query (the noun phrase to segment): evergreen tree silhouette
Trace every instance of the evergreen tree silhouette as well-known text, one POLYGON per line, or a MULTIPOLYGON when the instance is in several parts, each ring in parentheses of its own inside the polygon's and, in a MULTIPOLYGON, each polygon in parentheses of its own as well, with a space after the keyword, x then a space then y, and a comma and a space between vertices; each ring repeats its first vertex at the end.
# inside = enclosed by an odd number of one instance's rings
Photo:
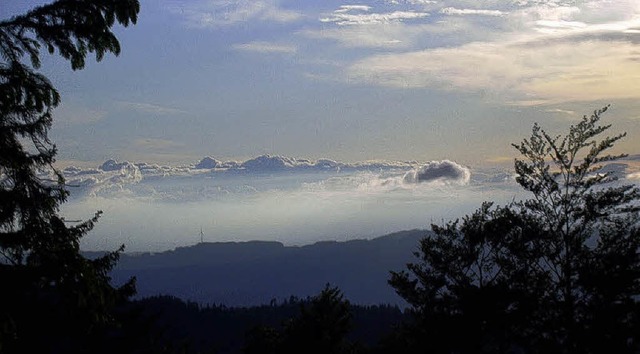
POLYGON ((287 321, 281 331, 265 326, 259 327, 249 332, 244 352, 248 354, 277 353, 285 354, 290 353, 336 353, 357 353, 359 348, 347 339, 347 335, 351 329, 352 316, 349 303, 338 288, 327 284, 320 294, 314 297, 307 303, 302 304, 300 315, 287 321))
POLYGON ((59 207, 67 197, 63 176, 51 166, 55 160, 56 148, 48 138, 54 108, 60 104, 60 95, 49 80, 39 72, 41 50, 58 55, 70 62, 72 70, 83 69, 87 54, 94 53, 98 62, 108 53, 119 54, 121 46, 111 29, 116 22, 124 26, 135 23, 140 8, 137 0, 62 0, 30 10, 24 14, 0 22, 0 279, 3 285, 0 306, 0 353, 51 352, 69 353, 87 351, 87 343, 93 340, 113 318, 112 311, 114 305, 134 292, 133 280, 118 288, 111 287, 108 273, 118 258, 119 250, 96 259, 87 259, 79 253, 79 239, 92 229, 100 214, 84 222, 72 224, 59 215, 59 207), (52 180, 43 177, 43 171, 52 170, 56 177, 52 180))
POLYGON ((406 327, 398 342, 409 352, 519 352, 638 352, 640 348, 639 298, 640 290, 640 234, 637 227, 640 192, 637 187, 620 183, 613 171, 603 169, 604 164, 627 156, 604 154, 626 134, 598 139, 611 125, 599 125, 600 118, 607 106, 571 127, 565 136, 551 136, 535 124, 530 138, 513 145, 525 159, 515 161, 517 181, 533 198, 500 207, 486 202, 473 214, 441 226, 432 225, 434 234, 423 239, 416 255, 420 261, 408 265, 408 271, 392 272, 390 283, 410 305, 415 318, 414 325, 406 327))

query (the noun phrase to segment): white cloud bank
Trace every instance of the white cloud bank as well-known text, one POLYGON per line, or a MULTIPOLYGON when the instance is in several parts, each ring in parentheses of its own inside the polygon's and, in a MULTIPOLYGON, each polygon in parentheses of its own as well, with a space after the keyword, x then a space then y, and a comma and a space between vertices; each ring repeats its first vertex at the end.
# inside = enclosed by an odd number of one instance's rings
POLYGON ((553 103, 569 101, 584 101, 607 99, 640 98, 639 84, 640 80, 639 51, 636 45, 621 38, 617 40, 589 40, 573 41, 560 38, 537 38, 507 42, 475 42, 452 48, 438 48, 412 52, 371 56, 354 63, 346 71, 347 80, 393 87, 409 88, 432 87, 448 90, 477 91, 488 91, 500 94, 512 101, 553 103))
MULTIPOLYGON (((96 209, 106 212, 94 231, 83 240, 83 249, 111 249, 125 243, 128 251, 157 251, 197 242, 200 228, 204 230, 207 241, 232 241, 263 239, 279 240, 288 244, 298 244, 330 239, 346 239, 378 236, 398 230, 427 227, 430 219, 454 218, 473 210, 486 196, 472 183, 461 183, 469 178, 465 168, 449 160, 423 164, 402 162, 365 162, 348 164, 325 159, 316 161, 264 155, 242 162, 229 163, 207 157, 195 165, 172 167, 110 160, 93 170, 70 167, 63 171, 69 183, 84 181, 71 188, 71 198, 63 207, 62 213, 70 219, 84 219, 96 209), (419 182, 405 182, 406 174, 415 171, 419 182)), ((494 191, 491 197, 500 202, 512 197, 510 181, 486 184, 494 191)))
POLYGON ((348 83, 412 89, 420 88, 477 93, 510 104, 528 105, 584 101, 631 99, 640 98, 639 81, 640 3, 636 1, 482 1, 397 1, 386 1, 386 5, 366 2, 355 5, 343 5, 318 19, 325 25, 321 28, 307 28, 298 32, 309 38, 333 40, 343 47, 385 49, 383 53, 379 51, 355 55, 333 78, 348 83))

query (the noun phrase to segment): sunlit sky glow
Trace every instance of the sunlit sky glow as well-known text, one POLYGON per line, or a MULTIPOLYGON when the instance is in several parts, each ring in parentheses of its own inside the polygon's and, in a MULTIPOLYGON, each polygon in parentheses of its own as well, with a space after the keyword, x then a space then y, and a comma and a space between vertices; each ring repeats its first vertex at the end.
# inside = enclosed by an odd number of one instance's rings
MULTIPOLYGON (((309 158, 326 157, 346 161, 377 159, 430 161, 446 158, 468 164, 481 164, 515 156, 510 144, 526 136, 535 120, 553 132, 609 102, 614 109, 605 117, 619 131, 628 131, 631 137, 619 146, 631 154, 640 151, 638 101, 640 81, 640 1, 557 1, 553 0, 481 1, 372 0, 355 2, 262 0, 142 1, 138 25, 116 31, 122 43, 122 54, 72 73, 68 64, 48 56, 43 69, 63 94, 63 104, 56 112, 52 135, 60 150, 60 161, 97 163, 108 159, 170 163, 195 162, 207 154, 222 159, 244 159, 266 153, 309 158)), ((42 2, 4 1, 0 13, 4 19, 42 2)))
MULTIPOLYGON (((476 209, 484 199, 504 203, 525 196, 514 181, 511 166, 516 153, 510 145, 528 136, 535 121, 553 134, 561 133, 585 114, 611 103, 603 121, 613 124, 612 133, 629 132, 614 152, 631 153, 629 160, 611 166, 626 181, 638 182, 640 171, 640 1, 470 0, 370 0, 366 1, 234 0, 142 0, 138 25, 115 29, 123 50, 119 57, 109 56, 99 63, 89 61, 84 71, 72 72, 68 63, 45 54, 42 70, 62 92, 62 104, 55 112, 51 138, 59 147, 59 163, 71 188, 71 197, 61 211, 71 219, 85 219, 101 208, 106 215, 82 244, 86 249, 113 249, 124 243, 130 251, 161 250, 199 242, 201 227, 208 241, 266 239, 299 245, 319 240, 372 237, 403 229, 428 228, 432 221, 455 219, 476 209), (217 158, 203 161, 213 166, 200 168, 195 164, 205 156, 217 158), (242 164, 245 160, 266 154, 285 157, 264 157, 242 164)), ((8 18, 46 1, 3 1, 0 18, 8 18)))

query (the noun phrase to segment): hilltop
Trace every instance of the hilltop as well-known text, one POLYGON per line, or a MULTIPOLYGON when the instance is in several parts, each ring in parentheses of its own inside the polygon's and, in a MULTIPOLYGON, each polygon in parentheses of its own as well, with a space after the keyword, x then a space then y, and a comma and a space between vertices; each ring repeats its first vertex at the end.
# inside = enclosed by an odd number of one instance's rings
POLYGON ((268 303, 273 299, 282 300, 292 295, 302 297, 314 295, 326 282, 338 286, 354 304, 376 304, 385 303, 403 305, 402 301, 387 283, 389 271, 403 269, 406 263, 413 261, 413 253, 417 248, 418 240, 427 233, 423 229, 399 232, 368 240, 354 240, 342 242, 320 242, 305 246, 285 246, 279 242, 261 241, 244 242, 204 243, 159 253, 124 254, 113 273, 116 283, 133 276, 137 277, 138 296, 170 295, 204 304, 220 304, 228 306, 250 306, 268 303))

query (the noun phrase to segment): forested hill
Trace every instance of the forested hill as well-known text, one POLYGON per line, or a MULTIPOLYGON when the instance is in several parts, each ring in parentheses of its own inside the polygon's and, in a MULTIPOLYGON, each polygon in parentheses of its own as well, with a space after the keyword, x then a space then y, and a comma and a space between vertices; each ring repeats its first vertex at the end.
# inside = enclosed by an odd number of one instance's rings
POLYGON ((352 303, 365 305, 386 303, 404 306, 402 300, 387 283, 391 269, 398 271, 405 268, 406 263, 413 261, 413 252, 417 250, 418 240, 426 234, 422 229, 395 233, 370 240, 355 240, 343 242, 320 242, 302 247, 286 246, 278 242, 256 241, 252 242, 204 243, 160 253, 148 253, 132 255, 124 254, 113 272, 114 281, 118 283, 136 275, 138 296, 170 295, 202 304, 220 304, 228 306, 249 306, 269 303, 274 299, 281 300, 292 296, 305 297, 315 295, 325 284, 329 283, 340 288, 352 303))

